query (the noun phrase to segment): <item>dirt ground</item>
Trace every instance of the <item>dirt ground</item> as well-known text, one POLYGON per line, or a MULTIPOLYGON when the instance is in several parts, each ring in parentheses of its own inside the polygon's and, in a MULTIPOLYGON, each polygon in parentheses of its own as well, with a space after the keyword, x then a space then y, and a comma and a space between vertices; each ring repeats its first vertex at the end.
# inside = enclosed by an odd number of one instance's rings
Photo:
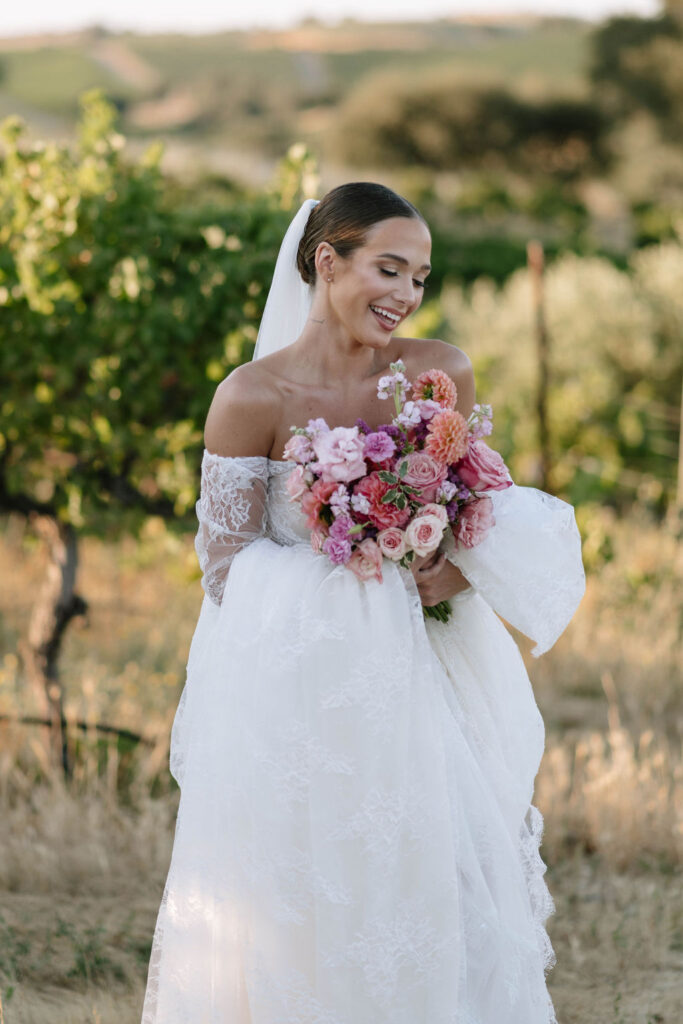
MULTIPOLYGON (((559 1024, 679 1024, 683 1019, 683 880, 680 875, 648 869, 621 874, 608 870, 598 857, 579 856, 548 871, 548 881, 558 909, 548 925, 558 962, 548 978, 559 1024)), ((149 950, 161 891, 142 893, 134 882, 130 891, 101 897, 3 892, 0 896, 0 962, 4 979, 1 1022, 13 1024, 139 1024, 149 950)))

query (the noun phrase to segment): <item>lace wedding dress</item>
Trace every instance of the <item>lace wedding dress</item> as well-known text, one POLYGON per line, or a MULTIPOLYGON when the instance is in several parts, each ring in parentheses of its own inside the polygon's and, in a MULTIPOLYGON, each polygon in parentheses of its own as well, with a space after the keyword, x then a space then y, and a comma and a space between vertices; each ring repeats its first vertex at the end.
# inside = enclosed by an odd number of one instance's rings
POLYGON ((359 582, 350 570, 312 552, 301 512, 289 500, 284 481, 292 465, 260 457, 228 458, 204 452, 197 543, 206 594, 191 647, 186 681, 172 730, 171 769, 181 788, 173 853, 154 938, 142 1024, 550 1024, 555 1018, 544 975, 555 959, 543 924, 553 908, 539 852, 543 818, 531 802, 545 731, 518 648, 495 612, 536 640, 535 654, 547 649, 567 625, 584 591, 580 544, 571 506, 536 490, 517 487, 491 493, 497 523, 480 547, 449 553, 474 586, 454 602, 451 622, 425 621, 411 572, 384 561, 384 582, 359 582))

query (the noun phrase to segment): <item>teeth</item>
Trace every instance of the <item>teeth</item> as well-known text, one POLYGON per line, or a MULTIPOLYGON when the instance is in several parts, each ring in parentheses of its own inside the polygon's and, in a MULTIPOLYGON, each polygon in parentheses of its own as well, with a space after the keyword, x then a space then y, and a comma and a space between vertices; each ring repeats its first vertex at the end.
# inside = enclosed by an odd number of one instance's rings
POLYGON ((401 317, 379 307, 376 307, 371 305, 370 308, 377 313, 382 316, 394 322, 394 323, 398 323, 401 317))

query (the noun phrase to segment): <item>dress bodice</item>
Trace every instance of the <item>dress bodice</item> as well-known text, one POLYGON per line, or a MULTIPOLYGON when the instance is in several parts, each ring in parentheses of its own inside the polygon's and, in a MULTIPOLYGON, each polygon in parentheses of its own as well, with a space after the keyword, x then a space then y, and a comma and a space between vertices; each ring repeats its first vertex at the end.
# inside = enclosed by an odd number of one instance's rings
POLYGON ((286 482, 289 472, 294 467, 294 463, 268 459, 268 471, 265 534, 279 544, 289 546, 298 543, 310 543, 310 531, 307 527, 299 505, 291 500, 286 487, 286 482))

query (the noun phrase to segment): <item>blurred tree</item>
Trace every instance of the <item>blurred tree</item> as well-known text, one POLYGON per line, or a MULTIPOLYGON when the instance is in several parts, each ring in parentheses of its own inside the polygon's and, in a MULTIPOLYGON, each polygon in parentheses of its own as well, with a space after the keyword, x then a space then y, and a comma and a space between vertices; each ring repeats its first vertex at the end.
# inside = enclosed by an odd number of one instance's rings
MULTIPOLYGON (((217 381, 251 354, 274 260, 288 216, 280 189, 257 195, 245 194, 220 207, 173 207, 167 202, 159 168, 160 148, 153 148, 136 164, 122 159, 123 139, 114 129, 115 110, 97 93, 85 97, 77 152, 51 144, 26 144, 20 122, 11 118, 3 127, 4 154, 0 174, 0 511, 28 515, 48 544, 53 562, 36 605, 24 652, 27 674, 44 692, 53 731, 54 754, 66 764, 61 687, 56 669, 63 629, 86 605, 75 591, 78 533, 111 534, 137 530, 149 514, 180 518, 194 506, 204 418, 217 381)), ((296 159, 291 159, 285 176, 289 203, 297 201, 296 159)))
POLYGON ((668 12, 655 19, 620 17, 610 19, 596 29, 592 38, 592 54, 590 77, 596 90, 596 98, 602 110, 613 118, 624 119, 639 110, 647 110, 659 123, 663 133, 677 141, 683 140, 683 20, 680 3, 668 5, 668 12))
POLYGON ((606 141, 608 122, 593 103, 561 97, 532 101, 516 96, 501 85, 464 80, 460 74, 437 72, 432 77, 386 74, 363 80, 342 107, 330 143, 338 157, 361 166, 419 165, 441 170, 472 168, 515 170, 534 177, 553 176, 569 180, 608 168, 611 157, 606 141))

